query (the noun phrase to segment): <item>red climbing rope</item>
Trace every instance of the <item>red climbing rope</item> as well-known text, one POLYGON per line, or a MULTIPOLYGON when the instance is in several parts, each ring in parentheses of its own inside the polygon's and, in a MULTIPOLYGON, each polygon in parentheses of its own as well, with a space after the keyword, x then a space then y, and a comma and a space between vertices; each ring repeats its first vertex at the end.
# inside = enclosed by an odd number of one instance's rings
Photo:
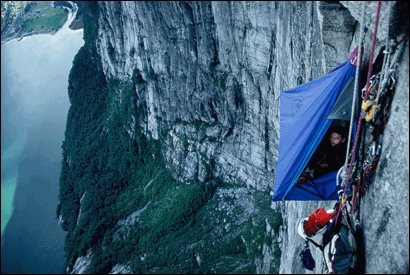
MULTIPOLYGON (((348 170, 344 187, 341 201, 339 204, 337 213, 335 221, 337 224, 342 207, 346 201, 346 192, 350 178, 352 167, 353 162, 357 148, 358 140, 362 121, 366 113, 362 108, 358 122, 354 145, 352 152, 348 170)), ((370 91, 369 87, 373 64, 373 60, 375 47, 377 36, 378 25, 381 6, 381 0, 379 0, 378 3, 377 12, 376 16, 375 27, 370 55, 369 66, 367 78, 366 83, 366 92, 364 97, 363 102, 367 101, 369 97, 370 91)))

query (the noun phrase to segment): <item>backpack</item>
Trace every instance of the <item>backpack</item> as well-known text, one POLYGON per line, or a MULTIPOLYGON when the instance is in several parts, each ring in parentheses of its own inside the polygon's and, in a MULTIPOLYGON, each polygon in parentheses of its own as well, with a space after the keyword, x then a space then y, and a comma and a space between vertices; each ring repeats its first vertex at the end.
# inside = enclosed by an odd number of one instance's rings
POLYGON ((346 274, 348 273, 357 266, 357 252, 356 244, 355 235, 352 229, 346 223, 342 223, 337 233, 333 235, 328 243, 324 246, 323 253, 325 261, 326 268, 331 272, 335 274, 346 274))
POLYGON ((312 271, 315 266, 315 262, 308 247, 308 243, 310 242, 321 251, 322 251, 326 269, 331 273, 340 274, 344 274, 348 273, 357 266, 357 262, 355 233, 348 213, 342 214, 339 218, 340 222, 336 225, 332 220, 328 220, 330 215, 326 215, 323 211, 318 209, 306 219, 302 219, 298 228, 298 234, 306 240, 305 246, 300 254, 300 257, 304 268, 312 271), (305 229, 316 229, 315 235, 309 236, 306 234, 305 229), (326 222, 329 221, 321 228, 317 228, 326 222), (310 219, 312 223, 305 224, 310 219))

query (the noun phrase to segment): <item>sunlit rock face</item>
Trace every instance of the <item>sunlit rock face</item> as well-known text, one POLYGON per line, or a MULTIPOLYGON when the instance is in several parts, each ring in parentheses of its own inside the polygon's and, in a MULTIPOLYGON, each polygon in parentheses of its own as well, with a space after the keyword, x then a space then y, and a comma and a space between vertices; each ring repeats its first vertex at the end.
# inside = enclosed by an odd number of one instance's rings
MULTIPOLYGON (((99 2, 98 35, 95 43, 106 78, 129 82, 136 79, 135 92, 138 107, 146 110, 145 116, 138 121, 132 116, 123 125, 141 125, 146 136, 162 143, 162 151, 168 168, 175 180, 207 182, 209 178, 218 177, 239 189, 258 190, 268 193, 273 189, 279 137, 279 96, 281 91, 291 88, 323 75, 345 60, 360 40, 360 5, 346 1, 341 3, 315 2, 117 2, 99 2)), ((367 272, 408 272, 408 116, 408 49, 399 66, 398 83, 390 122, 386 127, 383 152, 376 178, 363 200, 362 222, 365 232, 367 272)), ((270 263, 274 261, 274 243, 279 243, 282 252, 279 273, 304 273, 298 256, 304 241, 296 234, 296 225, 301 218, 306 216, 318 206, 333 207, 333 203, 288 202, 272 204, 272 208, 282 210, 283 224, 279 234, 272 234, 276 241, 263 246, 257 262, 257 271, 261 273, 272 272, 270 263)), ((366 24, 369 28, 366 41, 365 64, 368 60, 376 7, 373 3, 366 6, 366 24)), ((388 17, 383 10, 376 54, 387 36, 388 17)), ((323 272, 320 253, 316 253, 317 274, 323 272)), ((238 192, 238 196, 245 198, 247 192, 238 192)), ((258 208, 252 209, 253 214, 258 215, 258 208)), ((199 266, 202 259, 199 255, 196 259, 199 266)), ((271 233, 268 223, 265 234, 271 233)), ((241 228, 230 228, 236 233, 241 228)), ((130 130, 130 139, 136 135, 130 130)))

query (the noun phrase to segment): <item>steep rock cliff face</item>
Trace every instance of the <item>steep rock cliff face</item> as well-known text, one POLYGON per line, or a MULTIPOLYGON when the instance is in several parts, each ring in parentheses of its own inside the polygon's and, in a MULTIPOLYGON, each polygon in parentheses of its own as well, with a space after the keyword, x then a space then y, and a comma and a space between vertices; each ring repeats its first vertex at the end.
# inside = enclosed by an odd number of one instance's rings
MULTIPOLYGON (((279 92, 303 83, 321 75, 341 62, 346 58, 354 29, 353 19, 344 7, 336 5, 349 23, 340 27, 344 34, 340 41, 332 39, 331 32, 337 33, 337 29, 326 28, 319 20, 327 22, 333 17, 325 17, 319 12, 323 7, 314 3, 229 3, 225 2, 155 3, 106 2, 100 3, 99 36, 96 42, 106 76, 127 81, 136 73, 143 81, 135 89, 141 103, 147 110, 146 116, 140 122, 147 135, 164 143, 164 155, 173 177, 181 181, 193 180, 206 181, 212 177, 221 177, 224 181, 263 191, 266 195, 273 187, 274 171, 279 133, 279 92), (322 36, 323 26, 328 35, 322 36)), ((272 271, 274 245, 264 244, 262 265, 257 269, 258 273, 272 271)), ((259 215, 259 211, 255 208, 254 215, 259 215)))
MULTIPOLYGON (((345 60, 359 40, 358 7, 348 2, 189 2, 99 2, 97 38, 89 42, 96 47, 103 71, 108 81, 114 80, 132 84, 136 108, 142 110, 142 115, 138 117, 131 115, 121 121, 131 140, 136 139, 139 125, 149 140, 159 140, 167 169, 176 181, 207 183, 217 178, 230 185, 228 189, 220 188, 204 208, 215 206, 218 210, 208 210, 208 215, 222 211, 229 221, 223 219, 222 228, 213 232, 218 236, 230 233, 242 239, 249 255, 249 244, 244 240, 242 227, 246 220, 259 216, 265 213, 258 204, 259 193, 268 196, 273 187, 279 137, 279 93, 323 75, 345 60)), ((393 107, 397 111, 393 113, 384 138, 386 145, 376 179, 363 203, 363 219, 366 236, 367 272, 405 272, 408 268, 408 245, 396 250, 403 239, 408 243, 408 234, 398 228, 408 228, 408 149, 408 131, 407 120, 408 104, 408 64, 400 64, 399 84, 393 107), (390 256, 378 262, 378 254, 387 248, 373 238, 389 240, 390 256), (384 203, 380 201, 380 190, 385 192, 386 199, 384 203), (395 204, 396 199, 402 201, 402 205, 395 204), (398 210, 402 220, 394 215, 398 210), (404 236, 400 237, 395 232, 403 232, 404 236), (399 176, 395 169, 403 171, 399 176)), ((306 202, 284 203, 272 203, 271 208, 282 213, 283 223, 279 231, 274 230, 268 218, 260 233, 273 239, 257 242, 257 255, 252 255, 252 266, 246 261, 238 261, 236 266, 226 265, 223 271, 268 273, 278 271, 282 273, 304 272, 298 257, 303 242, 296 232, 296 223, 319 204, 306 202), (275 262, 279 245, 282 252, 279 267, 275 262)), ((387 19, 382 24, 378 48, 387 36, 387 19)), ((127 101, 122 102, 122 89, 117 89, 117 105, 132 104, 127 101)), ((198 251, 191 250, 199 267, 204 260, 198 251)), ((131 215, 122 224, 134 223, 136 215, 131 215)), ((370 29, 374 20, 369 11, 367 23, 370 29)), ((366 10, 375 11, 375 5, 369 4, 366 10)), ((317 272, 323 271, 319 259, 317 272)), ((331 203, 320 204, 331 208, 331 203)), ((322 257, 317 252, 316 259, 322 257)), ((255 226, 252 230, 261 230, 255 226)))
MULTIPOLYGON (((227 180, 234 179, 258 189, 268 190, 272 183, 278 136, 278 93, 282 90, 302 83, 323 74, 323 52, 316 4, 310 3, 208 3, 115 3, 101 3, 99 38, 97 43, 105 75, 126 81, 137 71, 148 83, 137 92, 148 108, 147 117, 141 123, 149 136, 157 139, 164 135, 167 161, 175 167, 174 176, 181 180, 188 180, 200 176, 199 181, 206 178, 202 156, 215 161, 215 167, 211 172, 227 180), (183 137, 188 140, 189 148, 177 147, 183 137), (193 131, 192 124, 199 124, 204 131, 193 131)), ((330 38, 327 44, 340 53, 348 50, 348 43, 333 44, 330 38)), ((331 63, 330 68, 346 57, 333 52, 328 55, 339 58, 331 63)), ((349 26, 351 34, 354 26, 349 26)))

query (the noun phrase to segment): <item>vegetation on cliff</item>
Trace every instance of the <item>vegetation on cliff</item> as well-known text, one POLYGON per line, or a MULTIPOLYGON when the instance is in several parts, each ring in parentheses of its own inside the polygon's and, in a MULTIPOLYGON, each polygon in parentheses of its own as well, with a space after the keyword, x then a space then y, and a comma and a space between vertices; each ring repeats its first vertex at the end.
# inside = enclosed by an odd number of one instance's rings
MULTIPOLYGON (((138 273, 218 273, 233 272, 248 273, 256 271, 256 259, 263 259, 263 244, 271 246, 274 241, 271 235, 264 232, 268 223, 278 233, 281 222, 281 215, 270 208, 270 195, 238 185, 228 184, 216 178, 210 178, 206 183, 192 182, 175 182, 163 159, 160 141, 146 139, 141 123, 147 114, 147 109, 143 102, 139 101, 135 87, 144 87, 149 79, 143 79, 138 73, 128 84, 105 78, 93 41, 97 34, 97 4, 87 3, 84 12, 85 44, 75 57, 69 79, 69 94, 71 105, 68 115, 63 152, 63 161, 60 182, 60 205, 57 210, 57 215, 61 215, 67 223, 68 232, 65 245, 67 267, 71 270, 77 259, 91 251, 92 259, 86 270, 93 273, 108 272, 118 263, 130 266, 132 271, 138 273)), ((280 250, 276 244, 277 262, 270 268, 277 272, 280 250)))

